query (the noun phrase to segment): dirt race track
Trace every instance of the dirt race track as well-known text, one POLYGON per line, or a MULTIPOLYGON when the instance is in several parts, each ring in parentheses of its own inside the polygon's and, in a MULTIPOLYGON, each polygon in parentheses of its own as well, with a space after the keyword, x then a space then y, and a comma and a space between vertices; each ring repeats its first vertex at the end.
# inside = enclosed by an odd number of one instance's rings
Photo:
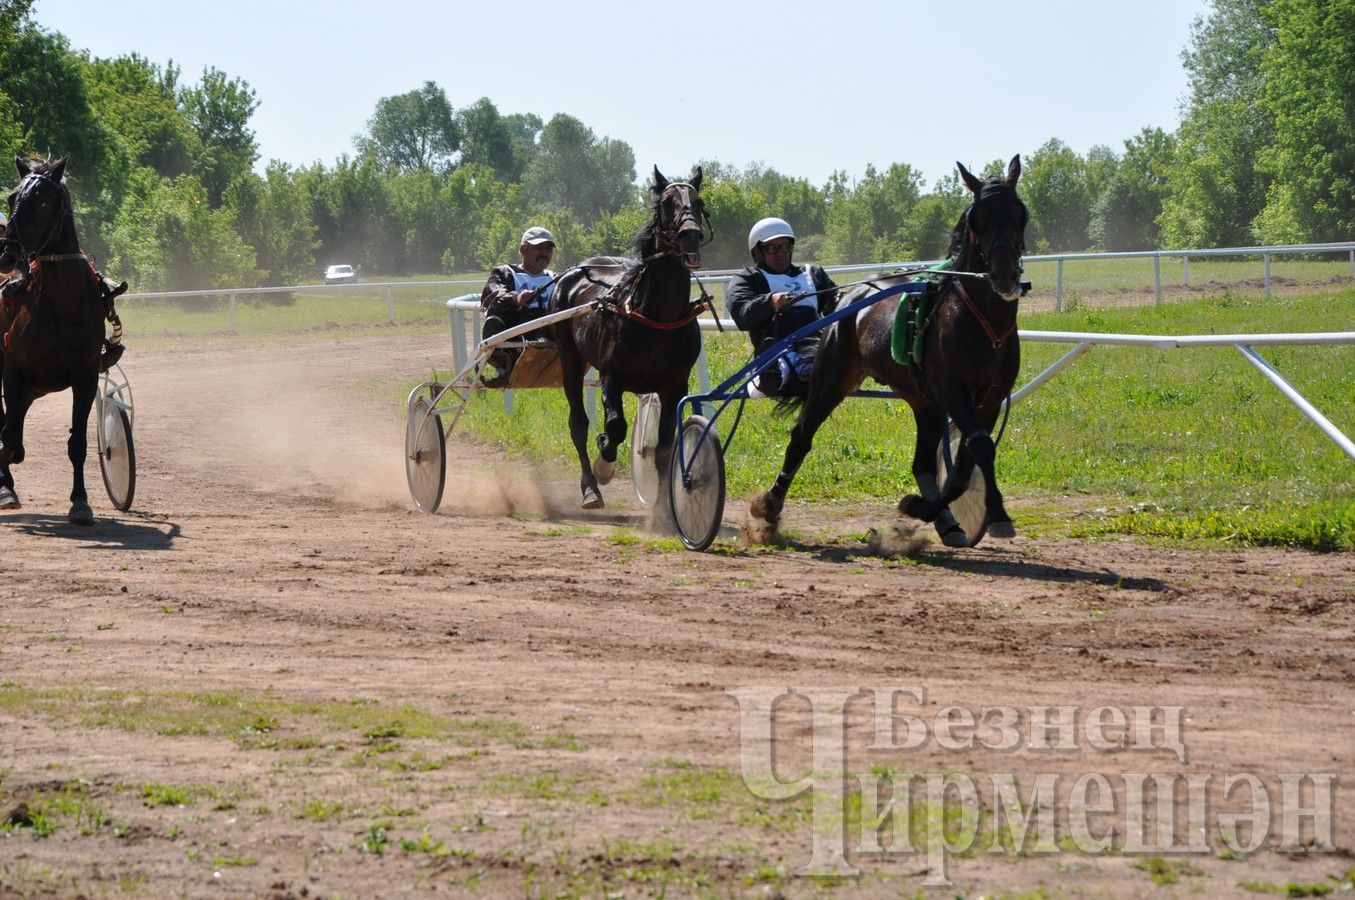
POLYGON ((137 501, 128 515, 111 511, 92 455, 88 470, 98 524, 84 530, 66 524, 65 395, 35 406, 17 486, 26 506, 0 518, 0 896, 762 896, 1234 896, 1252 890, 1347 886, 1355 865, 1355 558, 1265 549, 1206 551, 1026 537, 954 552, 933 541, 903 557, 860 542, 869 526, 893 533, 892 498, 853 507, 788 508, 788 520, 817 535, 808 545, 692 555, 648 537, 623 477, 606 489, 610 510, 575 512, 572 464, 541 474, 491 455, 488 470, 468 465, 487 451, 454 438, 445 509, 433 518, 413 511, 404 486, 399 387, 444 358, 444 338, 387 330, 373 336, 314 335, 285 346, 218 338, 192 349, 131 348, 125 363, 136 392, 137 501), (1047 788, 1020 848, 998 788, 1009 776, 1025 806, 1042 777, 1047 788), (898 801, 877 835, 872 803, 831 796, 844 775, 898 801), (850 877, 802 876, 815 848, 845 850, 850 877), (768 757, 780 782, 812 777, 816 790, 772 800, 768 757), (1174 726, 1133 732, 1147 714, 1179 724, 1184 754, 1170 750, 1174 726), (951 804, 928 794, 928 779, 952 781, 951 804), (897 690, 894 722, 871 702, 897 690), (1285 776, 1307 775, 1301 797, 1285 794, 1285 776), (936 826, 955 848, 942 870, 936 826), (761 715, 756 701, 797 690, 761 715), (1256 812, 1252 827, 1228 816, 1256 812))

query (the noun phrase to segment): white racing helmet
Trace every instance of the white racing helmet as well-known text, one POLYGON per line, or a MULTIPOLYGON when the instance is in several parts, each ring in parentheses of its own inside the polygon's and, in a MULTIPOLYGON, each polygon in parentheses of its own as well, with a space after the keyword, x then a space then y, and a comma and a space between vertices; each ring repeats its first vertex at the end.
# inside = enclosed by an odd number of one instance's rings
POLYGON ((748 249, 750 253, 761 243, 784 237, 789 239, 793 243, 795 239, 795 235, 791 226, 783 219, 775 217, 768 217, 760 220, 753 225, 748 236, 748 249))

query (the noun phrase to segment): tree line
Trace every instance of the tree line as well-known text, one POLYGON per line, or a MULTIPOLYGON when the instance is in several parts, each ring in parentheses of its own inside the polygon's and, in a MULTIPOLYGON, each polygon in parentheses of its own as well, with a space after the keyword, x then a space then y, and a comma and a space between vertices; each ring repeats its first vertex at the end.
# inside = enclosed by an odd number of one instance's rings
MULTIPOLYGON (((133 52, 114 59, 94 58, 32 20, 32 0, 0 0, 0 146, 12 155, 66 156, 84 247, 105 267, 143 291, 286 284, 312 279, 328 263, 349 262, 371 276, 474 272, 511 258, 525 223, 543 224, 556 234, 559 262, 622 252, 649 215, 633 152, 623 140, 598 135, 572 115, 502 114, 489 97, 457 110, 433 81, 378 102, 349 155, 303 167, 273 159, 257 174, 258 144, 250 122, 259 100, 248 83, 210 66, 192 81, 171 61, 160 64, 133 52)), ((1196 20, 1182 58, 1190 82, 1178 129, 1144 128, 1116 149, 1098 145, 1082 156, 1056 138, 1023 155, 1022 192, 1031 210, 1030 251, 1128 250, 1341 240, 1355 233, 1355 48, 1355 0, 1213 0, 1209 14, 1196 20)), ((783 215, 798 229, 797 257, 829 263, 941 258, 969 195, 953 173, 928 187, 918 171, 903 161, 853 177, 837 171, 821 186, 758 163, 741 167, 701 159, 715 239, 704 255, 710 268, 743 266, 747 227, 762 216, 783 215)), ((985 176, 1003 172, 1003 159, 983 166, 985 176)))

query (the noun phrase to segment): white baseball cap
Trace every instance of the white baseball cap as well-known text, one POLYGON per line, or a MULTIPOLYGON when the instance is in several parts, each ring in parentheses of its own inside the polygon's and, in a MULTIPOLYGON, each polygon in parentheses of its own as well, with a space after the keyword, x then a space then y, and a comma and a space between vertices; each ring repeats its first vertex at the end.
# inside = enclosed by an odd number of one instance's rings
POLYGON ((523 234, 520 245, 534 245, 544 243, 549 243, 554 244, 553 234, 544 227, 534 226, 527 229, 523 234))

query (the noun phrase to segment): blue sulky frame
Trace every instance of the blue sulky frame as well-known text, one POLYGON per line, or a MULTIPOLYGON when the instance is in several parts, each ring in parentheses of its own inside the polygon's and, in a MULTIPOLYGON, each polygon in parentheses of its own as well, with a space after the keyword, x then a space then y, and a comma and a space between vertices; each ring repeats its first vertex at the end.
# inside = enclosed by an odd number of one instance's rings
MULTIPOLYGON (((680 538, 689 550, 705 550, 718 532, 724 506, 723 462, 717 459, 715 475, 719 485, 700 484, 703 474, 694 472, 700 451, 713 447, 717 457, 733 438, 742 416, 744 403, 750 398, 749 387, 756 377, 771 366, 797 342, 890 297, 924 291, 929 282, 925 279, 891 286, 869 294, 799 329, 763 352, 708 392, 685 396, 678 404, 678 431, 672 463, 670 501, 680 538), (695 511, 696 522, 691 511, 683 508, 684 504, 695 502, 692 496, 696 491, 709 491, 714 501, 711 509, 695 511), (734 421, 724 441, 719 441, 716 423, 729 406, 738 403, 734 421), (696 415, 689 422, 687 412, 698 413, 704 406, 713 409, 708 417, 696 415)), ((887 390, 858 390, 853 397, 894 398, 896 394, 887 390)))

